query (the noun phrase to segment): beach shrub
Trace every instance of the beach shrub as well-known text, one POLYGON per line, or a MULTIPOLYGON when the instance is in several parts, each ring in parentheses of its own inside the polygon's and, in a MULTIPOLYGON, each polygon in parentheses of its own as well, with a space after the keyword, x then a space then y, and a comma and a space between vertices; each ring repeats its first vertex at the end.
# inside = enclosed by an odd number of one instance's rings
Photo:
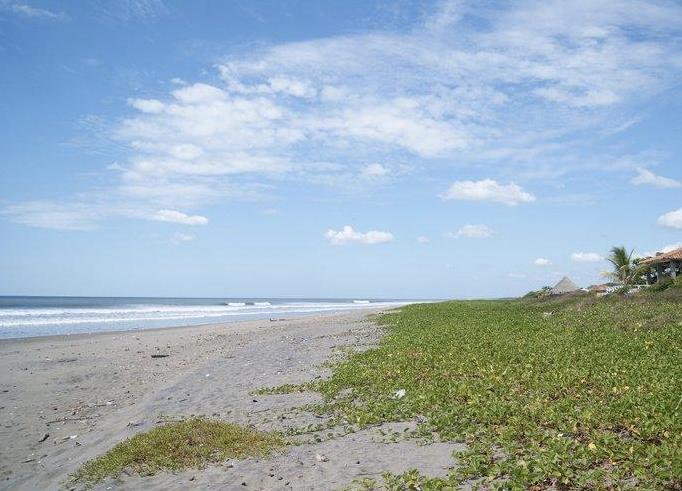
MULTIPOLYGON (((380 319, 388 333, 376 349, 358 353, 336 366, 330 379, 318 386, 326 401, 322 408, 359 427, 386 422, 419 420, 418 435, 468 443, 468 450, 457 456, 460 466, 446 479, 430 479, 411 474, 409 482, 418 482, 421 489, 457 488, 463 483, 477 480, 501 489, 676 489, 682 485, 682 304, 649 296, 603 297, 586 296, 545 301, 462 301, 410 306, 380 319), (349 389, 353 398, 337 397, 349 389)), ((387 485, 406 480, 404 476, 390 476, 387 485)))
POLYGON ((276 434, 266 433, 234 424, 202 418, 194 418, 177 422, 173 422, 158 426, 147 432, 138 434, 118 444, 104 455, 88 462, 74 475, 74 480, 95 483, 109 476, 116 477, 126 468, 143 475, 151 475, 162 470, 179 470, 187 468, 199 468, 211 463, 219 463, 227 459, 265 456, 284 445, 283 440, 276 434))
POLYGON ((668 277, 664 277, 659 281, 649 287, 648 291, 652 293, 661 292, 666 290, 674 285, 673 279, 668 277))
POLYGON ((551 289, 551 287, 547 286, 543 286, 540 290, 532 291, 529 292, 522 297, 526 299, 541 298, 550 295, 551 289))

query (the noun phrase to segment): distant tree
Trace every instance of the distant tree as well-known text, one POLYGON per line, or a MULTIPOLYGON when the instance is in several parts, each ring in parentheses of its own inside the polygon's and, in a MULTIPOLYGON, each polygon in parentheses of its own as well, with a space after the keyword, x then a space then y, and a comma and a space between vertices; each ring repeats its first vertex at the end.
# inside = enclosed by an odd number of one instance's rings
POLYGON ((540 290, 528 292, 523 298, 540 298, 549 295, 551 291, 551 287, 547 286, 543 286, 540 290))
POLYGON ((632 258, 634 250, 628 252, 624 246, 616 247, 615 245, 611 250, 607 259, 612 264, 613 268, 613 272, 607 272, 606 276, 625 285, 635 284, 639 278, 643 273, 641 266, 639 266, 639 260, 632 258))

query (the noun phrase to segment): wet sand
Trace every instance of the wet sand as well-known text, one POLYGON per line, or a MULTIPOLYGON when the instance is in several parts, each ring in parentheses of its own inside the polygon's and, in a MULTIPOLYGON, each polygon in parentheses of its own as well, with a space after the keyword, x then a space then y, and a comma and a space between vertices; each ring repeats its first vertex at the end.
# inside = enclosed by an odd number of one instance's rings
MULTIPOLYGON (((61 489, 82 463, 105 452, 120 440, 168 420, 197 414, 253 426, 263 430, 278 430, 322 423, 326 420, 308 412, 302 406, 319 400, 319 395, 309 392, 284 395, 251 395, 255 389, 329 376, 324 362, 340 357, 348 346, 358 350, 372 347, 380 337, 380 330, 368 318, 372 311, 330 314, 277 321, 257 321, 189 327, 0 341, 0 489, 38 490, 61 489)), ((386 439, 385 432, 401 433, 415 423, 404 422, 347 434, 328 430, 299 436, 299 443, 270 458, 232 461, 202 469, 144 477, 126 474, 99 484, 95 489, 335 489, 347 487, 354 479, 378 477, 383 471, 402 472, 416 467, 428 475, 445 475, 455 463, 451 454, 458 445, 442 443, 423 445, 412 439, 386 439), (316 455, 325 455, 328 460, 320 462, 316 455)))

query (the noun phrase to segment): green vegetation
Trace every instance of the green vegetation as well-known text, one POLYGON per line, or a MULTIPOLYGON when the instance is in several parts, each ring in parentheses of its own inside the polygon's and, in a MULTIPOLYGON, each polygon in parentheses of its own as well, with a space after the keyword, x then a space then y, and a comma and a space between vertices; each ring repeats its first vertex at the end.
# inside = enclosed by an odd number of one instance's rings
POLYGON ((682 299, 682 276, 679 276, 674 279, 667 277, 647 288, 646 293, 653 294, 658 297, 662 297, 661 292, 666 292, 665 297, 671 298, 676 297, 682 299))
POLYGON ((88 462, 74 475, 74 479, 96 484, 107 476, 117 477, 125 468, 144 475, 150 475, 162 470, 178 470, 186 468, 198 468, 210 463, 216 463, 232 458, 264 456, 285 445, 279 436, 261 432, 229 423, 201 418, 194 418, 179 422, 169 423, 155 428, 148 432, 138 434, 120 443, 104 455, 88 462))
POLYGON ((400 476, 386 476, 384 486, 389 489, 421 489, 444 489, 469 480, 505 489, 682 489, 682 303, 645 295, 599 298, 589 295, 517 301, 463 301, 408 306, 379 320, 388 330, 378 348, 355 354, 335 367, 332 377, 318 386, 326 401, 323 409, 334 413, 347 423, 362 426, 390 421, 421 420, 419 434, 467 442, 470 450, 457 456, 462 467, 447 479, 429 479, 413 472, 400 476))
POLYGON ((309 389, 310 391, 309 384, 284 384, 279 386, 273 387, 265 387, 257 389, 251 392, 252 395, 276 395, 289 394, 299 392, 304 392, 309 389))
POLYGON ((540 289, 536 291, 531 291, 526 294, 523 298, 525 299, 540 298, 545 297, 549 295, 552 289, 550 286, 545 286, 540 289))

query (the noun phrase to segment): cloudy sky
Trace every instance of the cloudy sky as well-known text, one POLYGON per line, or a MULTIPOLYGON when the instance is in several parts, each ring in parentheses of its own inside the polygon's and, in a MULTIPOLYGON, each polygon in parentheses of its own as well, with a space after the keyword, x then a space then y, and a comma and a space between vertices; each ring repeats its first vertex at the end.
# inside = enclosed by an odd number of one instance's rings
POLYGON ((682 5, 672 0, 520 0, 512 2, 220 1, 166 2, 159 0, 65 2, 0 0, 0 294, 381 297, 439 298, 513 295, 556 282, 565 273, 582 285, 599 281, 610 246, 623 244, 643 255, 682 242, 682 5))

